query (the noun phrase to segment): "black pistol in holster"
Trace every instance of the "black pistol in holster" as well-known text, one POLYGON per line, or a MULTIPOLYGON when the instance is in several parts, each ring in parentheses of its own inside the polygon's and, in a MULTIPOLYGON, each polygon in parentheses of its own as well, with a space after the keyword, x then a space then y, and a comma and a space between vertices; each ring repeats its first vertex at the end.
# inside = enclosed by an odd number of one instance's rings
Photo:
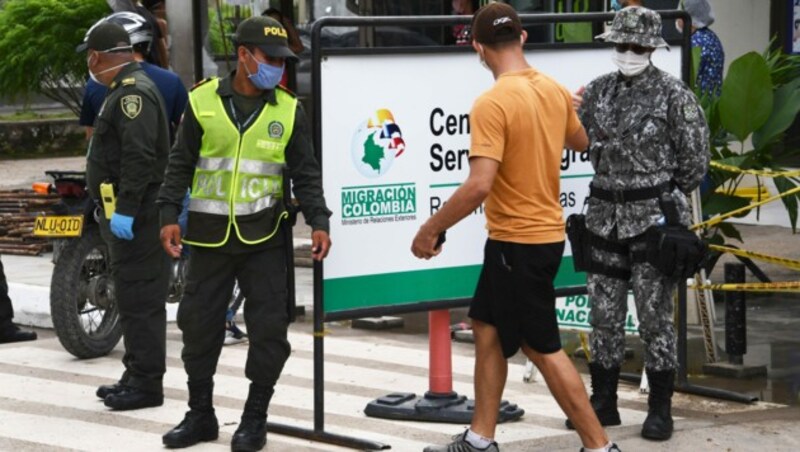
POLYGON ((708 250, 708 245, 686 226, 681 224, 677 205, 671 194, 664 192, 659 199, 660 206, 665 219, 665 225, 651 226, 645 233, 647 261, 665 275, 674 278, 688 278, 693 276, 698 270, 704 261, 708 250))
POLYGON ((584 214, 571 214, 566 221, 566 230, 572 251, 573 263, 576 272, 585 272, 591 270, 591 235, 586 226, 586 219, 584 214))

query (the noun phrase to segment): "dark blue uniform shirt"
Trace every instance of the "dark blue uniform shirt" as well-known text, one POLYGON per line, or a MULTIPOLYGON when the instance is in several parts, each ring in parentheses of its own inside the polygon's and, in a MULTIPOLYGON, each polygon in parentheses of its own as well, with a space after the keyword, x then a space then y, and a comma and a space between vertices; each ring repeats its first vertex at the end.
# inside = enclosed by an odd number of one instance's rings
MULTIPOLYGON (((180 121, 188 101, 188 94, 180 79, 175 73, 142 61, 140 64, 145 73, 149 76, 159 90, 164 101, 167 117, 170 124, 170 136, 173 141, 176 128, 180 121)), ((86 86, 79 123, 84 126, 93 126, 106 96, 107 88, 90 79, 86 86)))

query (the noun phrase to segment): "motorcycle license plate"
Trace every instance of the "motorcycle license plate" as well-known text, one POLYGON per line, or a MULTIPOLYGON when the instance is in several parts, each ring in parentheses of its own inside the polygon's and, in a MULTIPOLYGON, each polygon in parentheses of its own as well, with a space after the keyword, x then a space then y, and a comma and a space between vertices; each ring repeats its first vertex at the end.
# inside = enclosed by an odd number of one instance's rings
POLYGON ((82 233, 84 216, 40 216, 35 219, 33 231, 34 235, 44 237, 79 237, 82 233))

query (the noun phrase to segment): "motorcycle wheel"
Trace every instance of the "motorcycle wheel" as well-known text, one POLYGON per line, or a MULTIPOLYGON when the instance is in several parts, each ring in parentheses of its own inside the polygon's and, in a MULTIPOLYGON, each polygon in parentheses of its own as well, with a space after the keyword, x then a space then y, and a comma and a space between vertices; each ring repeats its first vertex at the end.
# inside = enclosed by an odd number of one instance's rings
POLYGON ((54 268, 51 284, 50 306, 52 320, 57 337, 64 348, 77 358, 88 359, 106 355, 116 346, 122 335, 122 331, 111 276, 108 248, 102 239, 98 226, 88 226, 80 238, 69 240, 62 250, 54 268))

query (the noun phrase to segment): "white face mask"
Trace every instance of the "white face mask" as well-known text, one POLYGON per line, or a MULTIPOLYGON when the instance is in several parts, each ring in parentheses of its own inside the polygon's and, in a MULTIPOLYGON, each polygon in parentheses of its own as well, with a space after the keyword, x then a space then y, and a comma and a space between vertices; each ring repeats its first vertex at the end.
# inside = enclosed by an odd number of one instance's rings
MULTIPOLYGON (((105 86, 96 76, 112 71, 116 69, 130 64, 130 62, 126 62, 106 69, 95 74, 95 73, 90 70, 92 69, 88 69, 91 65, 91 61, 93 54, 87 58, 87 68, 90 77, 94 82, 99 84, 105 86)), ((116 49, 110 49, 115 51, 116 49)))
POLYGON ((619 69, 622 74, 628 77, 639 75, 646 70, 650 63, 650 52, 640 55, 629 50, 625 52, 619 52, 614 49, 612 60, 619 69))

